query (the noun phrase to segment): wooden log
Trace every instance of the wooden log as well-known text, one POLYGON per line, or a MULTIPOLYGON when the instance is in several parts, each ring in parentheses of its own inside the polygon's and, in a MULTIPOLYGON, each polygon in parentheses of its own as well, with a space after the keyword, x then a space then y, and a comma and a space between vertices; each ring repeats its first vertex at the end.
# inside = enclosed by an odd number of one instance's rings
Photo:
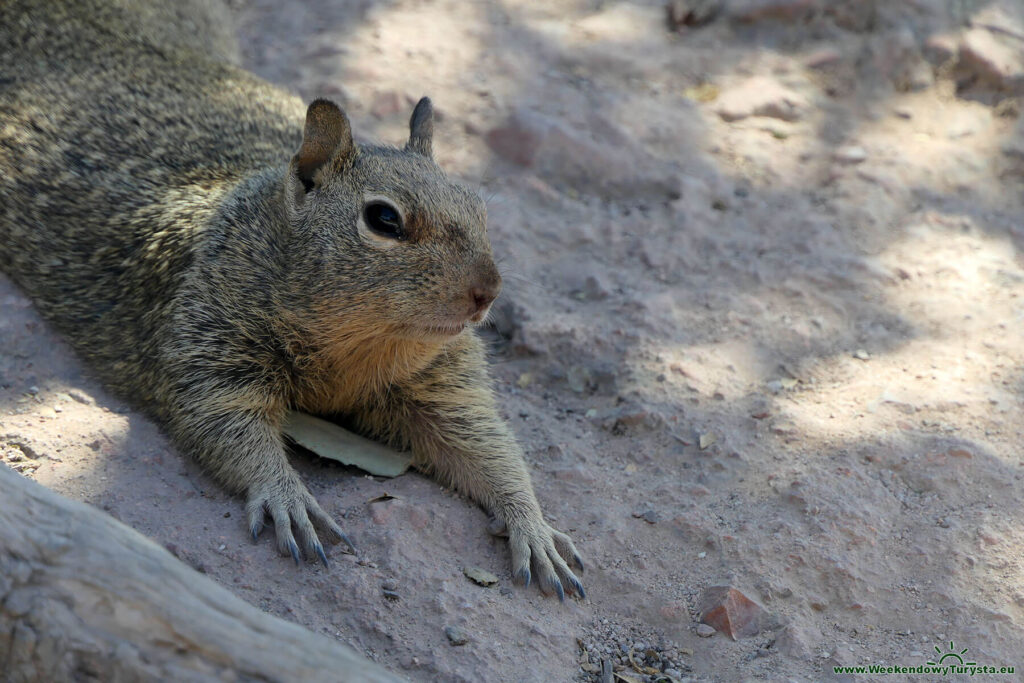
POLYGON ((260 611, 184 564, 154 542, 93 507, 64 498, 0 464, 0 680, 7 682, 120 681, 398 681, 397 677, 338 642, 260 611))

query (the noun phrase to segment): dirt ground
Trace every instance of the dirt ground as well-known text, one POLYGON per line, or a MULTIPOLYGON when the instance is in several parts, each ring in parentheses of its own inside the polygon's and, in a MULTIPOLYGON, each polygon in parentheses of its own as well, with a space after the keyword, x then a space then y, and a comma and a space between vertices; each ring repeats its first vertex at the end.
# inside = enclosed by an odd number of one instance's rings
POLYGON ((243 598, 271 613, 337 638, 413 681, 592 681, 605 658, 633 681, 829 680, 836 665, 922 665, 954 650, 980 665, 1024 667, 1024 452, 1024 126, 1019 118, 1024 84, 1024 6, 1014 0, 790 0, 676 1, 672 25, 663 2, 398 0, 394 2, 234 0, 245 66, 309 99, 323 95, 342 102, 361 138, 401 143, 413 101, 428 93, 440 114, 433 147, 441 166, 488 197, 492 240, 507 281, 489 335, 499 401, 525 449, 540 500, 554 526, 571 534, 587 562, 587 600, 559 600, 512 585, 505 542, 488 536, 484 512, 417 473, 382 481, 301 453, 294 460, 325 509, 334 513, 359 548, 357 557, 335 550, 330 570, 278 556, 268 535, 255 545, 246 537, 242 506, 169 446, 153 424, 103 391, 7 279, 0 281, 0 444, 5 462, 63 495, 95 505, 151 537, 243 598), (712 586, 732 586, 761 607, 756 634, 736 639, 697 628, 702 596, 712 586), (462 575, 466 567, 482 567, 500 577, 494 587, 477 586, 462 575), (469 642, 452 646, 447 627, 460 628, 469 642))

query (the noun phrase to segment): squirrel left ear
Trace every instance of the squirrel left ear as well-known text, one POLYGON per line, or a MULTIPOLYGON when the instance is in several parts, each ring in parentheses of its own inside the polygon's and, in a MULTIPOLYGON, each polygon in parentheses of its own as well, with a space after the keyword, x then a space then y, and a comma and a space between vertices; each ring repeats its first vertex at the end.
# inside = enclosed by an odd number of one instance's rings
POLYGON ((292 160, 292 170, 301 182, 306 192, 313 189, 321 177, 319 173, 332 158, 336 165, 342 163, 353 155, 355 149, 349 121, 344 112, 334 103, 325 99, 317 99, 308 107, 301 147, 292 160))
POLYGON ((428 97, 423 97, 415 107, 410 120, 410 138, 405 148, 415 152, 432 159, 433 112, 431 101, 428 97))

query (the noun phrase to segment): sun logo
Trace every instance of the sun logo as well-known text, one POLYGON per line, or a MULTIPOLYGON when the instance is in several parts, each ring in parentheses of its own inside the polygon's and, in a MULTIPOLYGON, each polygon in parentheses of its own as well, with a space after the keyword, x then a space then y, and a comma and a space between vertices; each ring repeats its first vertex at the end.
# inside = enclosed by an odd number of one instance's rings
POLYGON ((975 666, 977 662, 965 662, 962 656, 968 652, 968 648, 965 648, 958 653, 954 651, 954 644, 951 640, 949 643, 949 650, 945 653, 936 645, 934 649, 940 656, 937 662, 928 660, 927 664, 933 666, 940 666, 944 664, 948 658, 955 658, 957 666, 975 666))

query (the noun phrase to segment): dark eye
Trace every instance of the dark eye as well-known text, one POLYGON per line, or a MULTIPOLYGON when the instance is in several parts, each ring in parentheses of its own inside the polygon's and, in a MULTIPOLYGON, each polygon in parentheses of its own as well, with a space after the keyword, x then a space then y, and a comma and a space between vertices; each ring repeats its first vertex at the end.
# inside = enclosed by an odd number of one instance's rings
POLYGON ((395 208, 383 202, 371 202, 364 207, 364 216, 367 226, 378 235, 400 240, 405 238, 400 216, 395 208))

